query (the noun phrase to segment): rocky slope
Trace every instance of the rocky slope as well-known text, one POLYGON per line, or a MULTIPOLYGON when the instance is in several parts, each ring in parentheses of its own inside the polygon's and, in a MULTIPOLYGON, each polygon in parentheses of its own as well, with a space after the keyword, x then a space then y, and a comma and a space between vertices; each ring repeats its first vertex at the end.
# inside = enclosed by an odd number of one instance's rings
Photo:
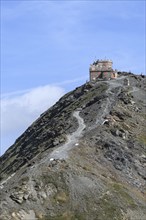
POLYGON ((144 220, 146 215, 146 151, 146 137, 145 133, 146 115, 146 77, 122 72, 117 79, 108 81, 99 81, 93 84, 89 82, 79 87, 64 96, 53 106, 39 117, 16 141, 1 158, 1 220, 25 220, 29 219, 36 220, 100 220, 144 220), (129 79, 130 85, 128 86, 124 85, 124 79, 129 79))

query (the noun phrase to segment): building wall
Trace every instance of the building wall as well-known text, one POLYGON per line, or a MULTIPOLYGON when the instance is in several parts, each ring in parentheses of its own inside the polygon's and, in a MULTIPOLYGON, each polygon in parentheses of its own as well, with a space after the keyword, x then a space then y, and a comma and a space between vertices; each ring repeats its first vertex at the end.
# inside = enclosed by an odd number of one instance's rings
POLYGON ((102 77, 102 78, 106 78, 107 79, 111 78, 111 74, 113 73, 110 72, 103 72, 102 77))
POLYGON ((102 71, 90 71, 90 81, 92 81, 96 80, 96 78, 100 76, 101 72, 102 71))
POLYGON ((103 69, 107 69, 105 70, 112 68, 112 62, 108 61, 99 61, 97 65, 98 66, 102 68, 103 69))
POLYGON ((116 78, 117 78, 117 73, 113 71, 90 71, 90 81, 94 81, 98 78, 103 78, 104 80, 104 78, 108 79, 113 78, 111 79, 116 78))
POLYGON ((99 78, 108 79, 113 78, 117 78, 117 74, 112 68, 112 66, 113 62, 109 60, 97 60, 97 61, 90 65, 90 70, 89 68, 90 74, 90 81, 96 81, 98 77, 99 78))

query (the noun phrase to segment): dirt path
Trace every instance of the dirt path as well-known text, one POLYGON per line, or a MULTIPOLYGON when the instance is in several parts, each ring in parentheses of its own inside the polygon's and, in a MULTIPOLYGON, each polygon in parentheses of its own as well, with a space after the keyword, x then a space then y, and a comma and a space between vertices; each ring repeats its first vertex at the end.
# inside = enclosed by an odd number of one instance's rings
POLYGON ((103 125, 105 120, 105 116, 108 114, 109 114, 110 111, 115 102, 116 98, 121 91, 121 89, 123 86, 123 79, 127 77, 122 76, 124 77, 117 78, 119 79, 107 81, 107 83, 109 86, 109 87, 106 92, 106 94, 109 96, 107 97, 105 102, 103 102, 102 108, 102 112, 100 112, 98 113, 98 117, 96 121, 96 125, 95 126, 99 125, 103 125), (116 95, 115 92, 111 92, 113 91, 111 90, 115 88, 118 88, 116 95))
MULTIPOLYGON (((120 93, 122 88, 125 87, 124 84, 124 79, 129 77, 127 76, 123 76, 121 77, 120 77, 115 80, 106 81, 108 82, 106 83, 110 86, 109 87, 106 92, 106 93, 108 96, 106 100, 106 102, 104 102, 102 107, 103 111, 98 114, 98 117, 96 121, 96 125, 103 125, 105 121, 105 116, 108 115, 111 109, 114 104, 117 97, 120 93), (112 89, 115 89, 116 87, 117 91, 118 92, 112 92, 112 89)), ((129 90, 128 94, 133 93, 139 91, 139 88, 135 87, 132 87, 130 91, 129 90)))
POLYGON ((82 119, 80 115, 79 116, 80 111, 75 111, 73 114, 73 116, 77 119, 79 127, 78 128, 76 131, 69 135, 67 135, 67 142, 63 145, 54 150, 53 151, 53 152, 49 154, 46 158, 41 161, 40 162, 40 163, 34 165, 30 168, 33 169, 39 167, 39 165, 46 163, 44 162, 49 162, 54 160, 55 159, 66 159, 68 157, 68 153, 70 150, 78 145, 77 140, 78 142, 78 138, 82 136, 82 133, 86 126, 83 119, 82 119))
POLYGON ((133 93, 139 91, 139 88, 135 87, 133 87, 131 91, 128 92, 128 94, 133 93))
POLYGON ((75 111, 73 114, 73 116, 77 119, 78 123, 78 129, 76 131, 69 135, 67 135, 67 142, 63 145, 54 150, 53 151, 53 152, 47 155, 47 157, 42 160, 38 163, 32 166, 31 167, 31 175, 29 175, 29 183, 31 191, 33 192, 34 189, 33 186, 32 176, 35 176, 37 172, 37 170, 41 169, 41 165, 46 163, 47 164, 51 163, 51 162, 56 159, 63 160, 61 159, 66 159, 68 156, 69 151, 75 147, 78 146, 78 138, 82 136, 82 133, 86 126, 83 119, 82 119, 80 115, 79 116, 80 111, 75 111))
POLYGON ((73 114, 73 115, 78 121, 79 126, 77 130, 73 133, 72 134, 67 136, 67 140, 68 139, 66 143, 61 147, 60 147, 53 151, 50 155, 50 160, 51 158, 56 159, 65 159, 68 155, 68 151, 72 149, 73 148, 79 144, 77 142, 79 137, 81 137, 82 133, 82 132, 85 128, 86 126, 83 119, 79 116, 80 111, 75 111, 73 114))

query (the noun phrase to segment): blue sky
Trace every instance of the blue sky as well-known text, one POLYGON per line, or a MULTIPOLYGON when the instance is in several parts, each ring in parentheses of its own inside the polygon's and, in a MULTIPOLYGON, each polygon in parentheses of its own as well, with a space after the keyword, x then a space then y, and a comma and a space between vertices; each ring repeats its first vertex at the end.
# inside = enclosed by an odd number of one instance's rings
POLYGON ((85 1, 37 1, 33 0, 29 1, 10 1, 1 1, 1 115, 2 119, 1 128, 1 153, 3 153, 26 128, 45 110, 57 101, 66 92, 85 82, 88 78, 89 65, 94 61, 95 57, 101 59, 108 58, 113 60, 115 68, 119 70, 131 71, 137 74, 145 73, 145 1, 85 1))

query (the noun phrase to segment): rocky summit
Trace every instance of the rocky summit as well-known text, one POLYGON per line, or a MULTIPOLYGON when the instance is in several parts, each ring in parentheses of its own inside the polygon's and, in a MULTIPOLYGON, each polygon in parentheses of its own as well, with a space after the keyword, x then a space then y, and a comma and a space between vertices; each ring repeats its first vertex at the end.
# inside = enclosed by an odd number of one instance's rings
POLYGON ((99 80, 95 82, 88 82, 63 96, 57 103, 41 115, 15 142, 6 152, 1 158, 1 204, 0 208, 1 215, 0 220, 142 220, 146 219, 146 133, 145 129, 146 121, 146 76, 123 72, 118 72, 118 79, 104 80, 99 80))

